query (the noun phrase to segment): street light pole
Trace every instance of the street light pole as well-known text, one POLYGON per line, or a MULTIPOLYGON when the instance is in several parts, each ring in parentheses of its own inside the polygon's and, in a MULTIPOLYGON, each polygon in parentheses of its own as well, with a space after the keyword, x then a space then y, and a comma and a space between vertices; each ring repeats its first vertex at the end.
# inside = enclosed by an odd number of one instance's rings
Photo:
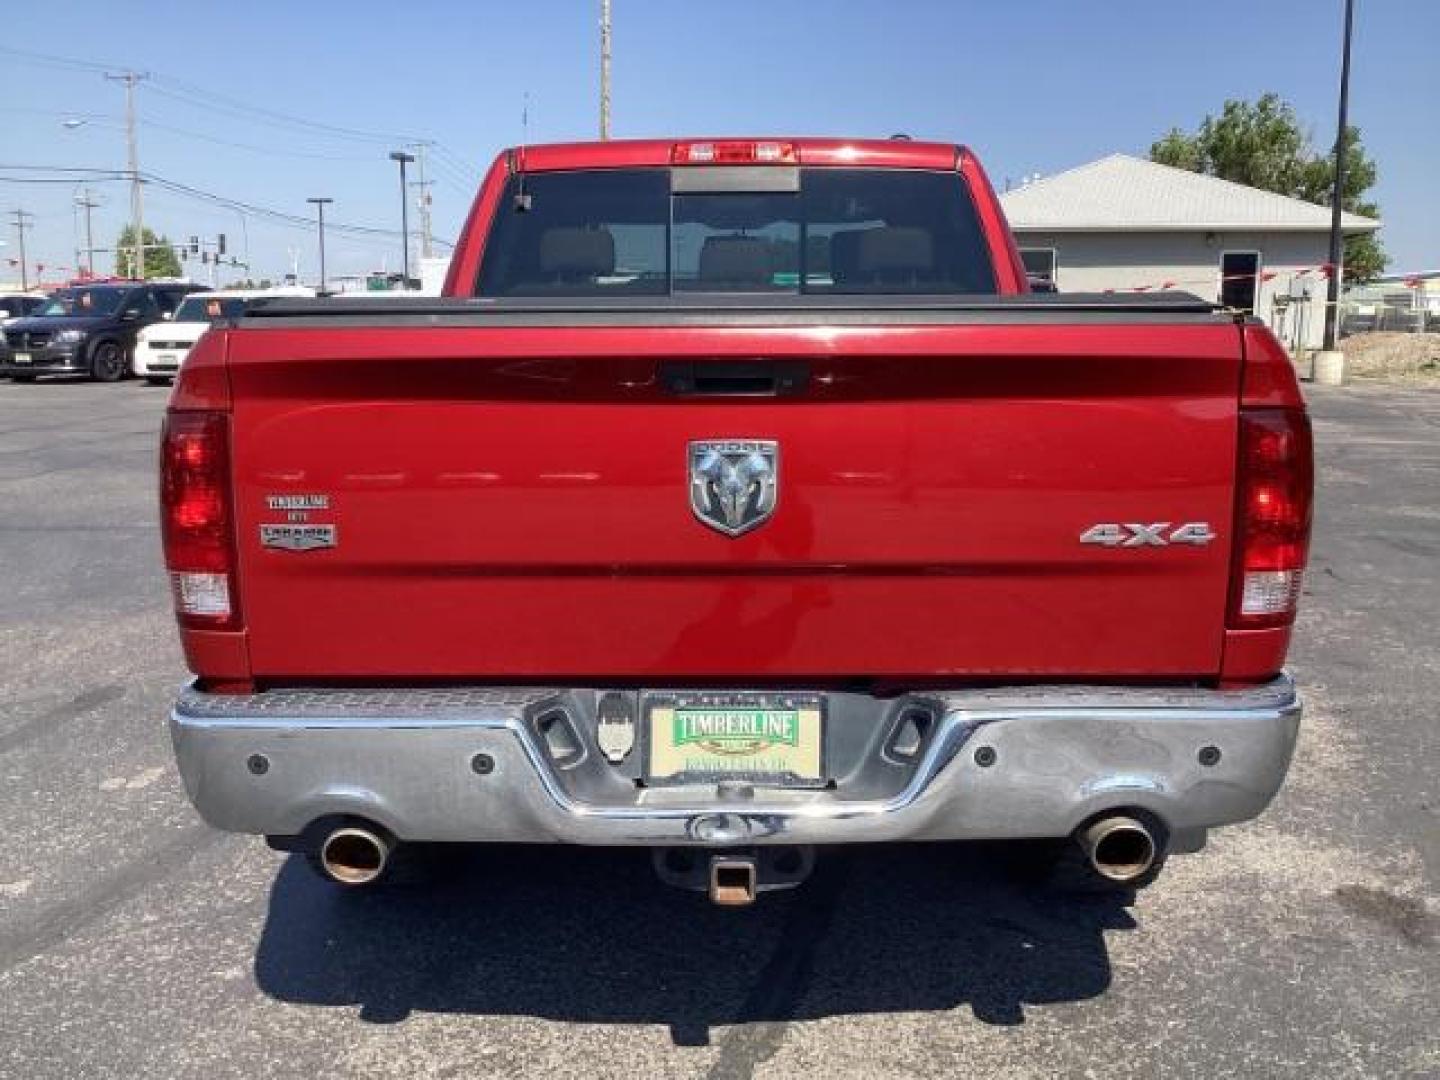
POLYGON ((1336 348, 1338 321, 1338 307, 1343 267, 1342 203, 1348 135, 1348 96, 1353 16, 1353 0, 1345 0, 1344 31, 1338 114, 1338 127, 1335 145, 1334 183, 1332 197, 1329 255, 1330 268, 1325 315, 1323 349, 1332 353, 1336 348))
POLYGON ((324 295, 327 290, 325 248, 324 219, 325 206, 333 202, 333 198, 325 197, 310 197, 306 201, 316 206, 318 215, 318 236, 320 280, 319 294, 324 295))
MULTIPOLYGON (((79 192, 84 181, 76 184, 72 192, 73 199, 72 218, 78 208, 83 208, 85 212, 85 248, 84 271, 88 277, 94 278, 93 258, 94 252, 91 211, 102 204, 95 199, 93 192, 85 185, 83 198, 79 192)), ((74 131, 87 125, 90 119, 84 117, 71 117, 62 120, 61 126, 68 131, 74 131)), ((78 249, 76 254, 77 274, 80 270, 80 254, 78 249)))
POLYGON ((388 157, 399 164, 402 219, 402 249, 403 253, 402 264, 403 288, 408 290, 410 281, 409 262, 408 197, 408 187, 406 175, 406 164, 416 161, 414 155, 401 151, 391 151, 388 157))

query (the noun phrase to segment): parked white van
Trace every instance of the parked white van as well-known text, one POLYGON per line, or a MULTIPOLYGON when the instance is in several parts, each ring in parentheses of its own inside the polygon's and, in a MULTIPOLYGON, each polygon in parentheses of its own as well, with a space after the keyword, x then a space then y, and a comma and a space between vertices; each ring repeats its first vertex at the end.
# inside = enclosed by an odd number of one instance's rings
POLYGON ((154 324, 139 331, 132 361, 134 374, 155 386, 172 381, 185 357, 204 332, 216 323, 240 317, 247 306, 259 299, 283 296, 293 297, 314 296, 314 290, 296 286, 264 290, 220 290, 193 294, 181 302, 172 319, 154 324))

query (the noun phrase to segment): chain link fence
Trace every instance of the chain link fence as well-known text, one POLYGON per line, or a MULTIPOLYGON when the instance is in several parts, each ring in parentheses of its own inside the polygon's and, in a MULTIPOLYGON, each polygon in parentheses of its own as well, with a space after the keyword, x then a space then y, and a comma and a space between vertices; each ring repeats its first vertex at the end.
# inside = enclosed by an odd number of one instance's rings
POLYGON ((1341 301, 1339 329, 1341 336, 1372 332, 1440 333, 1440 296, 1418 294, 1410 290, 1392 294, 1348 297, 1341 301))

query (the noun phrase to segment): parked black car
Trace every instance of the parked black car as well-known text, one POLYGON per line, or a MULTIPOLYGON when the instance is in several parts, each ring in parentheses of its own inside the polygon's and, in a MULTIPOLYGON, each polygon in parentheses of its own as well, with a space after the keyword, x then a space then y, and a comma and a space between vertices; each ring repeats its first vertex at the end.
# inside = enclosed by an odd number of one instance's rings
POLYGON ((43 374, 81 374, 100 381, 116 381, 128 376, 136 334, 141 328, 169 317, 187 294, 202 290, 201 286, 178 283, 107 283, 71 287, 55 291, 37 314, 11 322, 4 330, 6 350, 0 357, 0 374, 26 383, 43 374))

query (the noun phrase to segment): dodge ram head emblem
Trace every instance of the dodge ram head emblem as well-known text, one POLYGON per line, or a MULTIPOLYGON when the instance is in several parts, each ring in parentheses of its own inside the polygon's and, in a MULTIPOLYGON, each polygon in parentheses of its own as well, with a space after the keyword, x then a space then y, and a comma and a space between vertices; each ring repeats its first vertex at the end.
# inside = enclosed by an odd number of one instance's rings
POLYGON ((690 498, 692 511, 704 524, 731 537, 739 536, 763 523, 774 514, 778 495, 778 443, 772 440, 719 439, 690 442, 688 448, 690 498))

